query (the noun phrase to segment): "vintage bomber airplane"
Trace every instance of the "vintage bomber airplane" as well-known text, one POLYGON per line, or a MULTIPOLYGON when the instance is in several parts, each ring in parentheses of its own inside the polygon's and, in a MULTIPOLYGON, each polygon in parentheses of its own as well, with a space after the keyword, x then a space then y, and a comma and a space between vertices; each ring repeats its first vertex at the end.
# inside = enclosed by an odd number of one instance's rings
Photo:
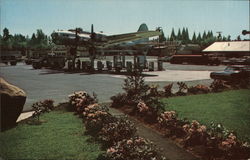
POLYGON ((121 34, 113 35, 106 35, 102 33, 98 33, 94 32, 94 29, 92 24, 91 28, 91 32, 83 31, 83 30, 79 28, 67 30, 60 30, 53 33, 52 34, 52 41, 56 44, 62 45, 81 46, 85 46, 85 47, 90 49, 90 52, 94 52, 91 50, 95 49, 94 50, 98 48, 104 48, 122 43, 134 41, 147 38, 157 36, 161 36, 162 32, 161 28, 158 28, 154 31, 141 31, 130 33, 121 34))

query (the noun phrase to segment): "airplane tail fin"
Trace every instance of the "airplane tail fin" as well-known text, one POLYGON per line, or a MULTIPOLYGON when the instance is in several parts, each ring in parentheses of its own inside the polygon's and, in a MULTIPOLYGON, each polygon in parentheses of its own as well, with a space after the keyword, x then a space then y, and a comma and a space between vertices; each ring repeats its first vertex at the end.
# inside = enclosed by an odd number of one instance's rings
POLYGON ((148 31, 148 28, 146 24, 144 23, 140 25, 138 31, 136 32, 141 32, 148 31))

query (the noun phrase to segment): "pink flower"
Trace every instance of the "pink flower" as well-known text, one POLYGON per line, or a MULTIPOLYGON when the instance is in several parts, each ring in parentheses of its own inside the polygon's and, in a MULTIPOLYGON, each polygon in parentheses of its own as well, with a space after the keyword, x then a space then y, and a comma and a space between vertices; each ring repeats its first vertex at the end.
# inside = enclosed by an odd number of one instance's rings
POLYGON ((112 147, 108 149, 107 152, 109 154, 111 154, 118 151, 112 147))
POLYGON ((148 111, 149 107, 142 101, 140 101, 137 106, 137 107, 139 110, 139 112, 144 112, 148 111))
POLYGON ((206 132, 207 129, 205 125, 201 125, 200 129, 201 129, 202 132, 206 132))
POLYGON ((183 127, 183 130, 187 132, 189 131, 190 127, 190 125, 189 124, 185 124, 183 127))
POLYGON ((133 143, 133 141, 131 140, 127 140, 127 144, 129 145, 133 143))

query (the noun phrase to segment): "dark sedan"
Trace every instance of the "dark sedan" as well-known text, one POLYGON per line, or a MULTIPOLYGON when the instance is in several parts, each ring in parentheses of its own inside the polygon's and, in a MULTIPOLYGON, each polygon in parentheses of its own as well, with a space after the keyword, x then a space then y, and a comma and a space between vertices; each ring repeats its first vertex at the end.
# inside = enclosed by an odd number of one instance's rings
POLYGON ((210 75, 211 78, 214 79, 218 79, 228 81, 236 81, 238 80, 250 78, 250 66, 234 65, 236 66, 230 66, 226 67, 224 71, 220 72, 212 72, 210 75))

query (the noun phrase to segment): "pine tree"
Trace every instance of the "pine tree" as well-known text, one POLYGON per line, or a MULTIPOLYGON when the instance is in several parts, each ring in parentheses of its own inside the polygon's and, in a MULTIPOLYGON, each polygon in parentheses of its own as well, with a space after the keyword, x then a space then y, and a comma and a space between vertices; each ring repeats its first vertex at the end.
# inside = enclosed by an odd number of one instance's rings
POLYGON ((3 31, 3 39, 4 41, 8 41, 10 37, 9 30, 6 28, 4 28, 3 31))
POLYGON ((182 44, 185 44, 186 42, 186 32, 184 27, 183 26, 182 33, 182 44))
POLYGON ((192 39, 192 43, 196 43, 197 42, 196 33, 194 32, 192 39))
POLYGON ((162 35, 159 36, 159 42, 163 42, 166 41, 166 38, 163 31, 162 30, 162 35))
POLYGON ((186 33, 185 31, 186 37, 185 35, 186 40, 185 38, 187 44, 188 42, 189 44, 190 40, 189 35, 188 28, 186 28, 186 33))
POLYGON ((174 28, 172 28, 171 36, 170 37, 170 41, 172 41, 176 40, 176 36, 174 30, 174 28))
POLYGON ((199 43, 200 44, 202 40, 201 35, 199 32, 197 39, 197 43, 199 43))
POLYGON ((182 36, 181 33, 180 28, 178 29, 177 40, 182 40, 182 36))
POLYGON ((203 42, 204 41, 207 39, 207 35, 205 30, 202 37, 203 42))
POLYGON ((207 33, 207 39, 210 38, 211 38, 211 32, 209 30, 207 33))
POLYGON ((210 35, 211 33, 211 38, 214 38, 212 30, 211 29, 210 35))

